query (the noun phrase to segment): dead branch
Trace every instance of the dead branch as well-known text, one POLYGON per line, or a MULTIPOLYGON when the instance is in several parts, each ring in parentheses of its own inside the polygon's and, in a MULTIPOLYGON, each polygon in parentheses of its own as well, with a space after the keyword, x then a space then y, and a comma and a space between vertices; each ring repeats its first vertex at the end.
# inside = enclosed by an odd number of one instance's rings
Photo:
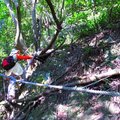
POLYGON ((119 68, 113 69, 109 68, 106 72, 102 72, 101 74, 94 74, 89 76, 88 74, 88 77, 90 81, 93 81, 97 79, 100 79, 106 77, 110 77, 114 75, 119 75, 120 73, 120 69, 119 68))
POLYGON ((88 86, 90 82, 91 83, 97 81, 95 82, 99 81, 98 82, 104 79, 111 77, 115 75, 120 75, 120 69, 116 68, 117 69, 112 69, 110 68, 106 71, 101 72, 103 73, 97 74, 91 74, 84 76, 72 77, 68 79, 70 79, 68 84, 65 84, 65 86, 69 86, 82 85, 88 84, 88 86), (75 82, 70 82, 70 81, 74 81, 75 82))
MULTIPOLYGON (((29 98, 25 100, 26 99, 20 100, 15 101, 18 103, 23 103, 24 101, 24 105, 22 107, 21 111, 20 111, 16 114, 15 119, 20 118, 21 117, 22 114, 23 113, 26 113, 26 110, 29 115, 31 111, 36 108, 40 105, 46 102, 47 98, 48 97, 55 93, 57 90, 48 90, 50 91, 46 91, 42 93, 39 94, 41 95, 38 95, 32 98, 29 98)), ((22 117, 26 118, 27 117, 26 114, 23 115, 25 116, 22 116, 22 117)))

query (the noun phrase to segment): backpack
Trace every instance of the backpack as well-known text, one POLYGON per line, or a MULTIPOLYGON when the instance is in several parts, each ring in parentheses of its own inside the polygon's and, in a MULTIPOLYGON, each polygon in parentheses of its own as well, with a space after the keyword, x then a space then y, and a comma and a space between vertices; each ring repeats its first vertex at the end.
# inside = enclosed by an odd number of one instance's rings
POLYGON ((11 68, 15 66, 16 62, 13 57, 14 56, 9 56, 5 58, 4 58, 2 62, 2 68, 6 70, 10 70, 11 68))

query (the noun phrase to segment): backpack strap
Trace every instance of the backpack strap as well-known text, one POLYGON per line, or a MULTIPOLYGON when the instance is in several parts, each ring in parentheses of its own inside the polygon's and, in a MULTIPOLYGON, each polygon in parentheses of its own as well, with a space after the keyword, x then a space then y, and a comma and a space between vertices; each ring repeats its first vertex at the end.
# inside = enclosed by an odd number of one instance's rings
POLYGON ((14 55, 12 55, 15 62, 17 62, 18 61, 17 56, 15 53, 14 55))

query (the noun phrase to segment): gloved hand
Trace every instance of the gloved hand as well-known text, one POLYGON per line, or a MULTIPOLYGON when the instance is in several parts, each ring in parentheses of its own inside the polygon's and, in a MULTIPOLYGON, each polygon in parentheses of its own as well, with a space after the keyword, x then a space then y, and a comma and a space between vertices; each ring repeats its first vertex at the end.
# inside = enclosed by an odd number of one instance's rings
POLYGON ((44 61, 44 58, 42 58, 36 54, 34 57, 34 59, 40 61, 38 62, 44 63, 45 59, 44 61))
POLYGON ((35 53, 34 59, 39 61, 39 56, 36 54, 35 53))

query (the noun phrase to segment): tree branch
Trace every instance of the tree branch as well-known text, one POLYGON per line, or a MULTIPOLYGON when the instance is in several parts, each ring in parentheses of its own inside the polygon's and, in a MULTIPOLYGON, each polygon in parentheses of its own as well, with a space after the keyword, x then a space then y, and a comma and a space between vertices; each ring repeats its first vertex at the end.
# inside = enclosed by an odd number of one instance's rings
POLYGON ((61 11, 61 16, 63 16, 63 12, 64 8, 65 0, 62 0, 62 4, 61 11))
POLYGON ((41 54, 45 54, 48 49, 50 49, 56 40, 59 33, 59 31, 57 30, 52 39, 48 45, 47 48, 46 48, 43 50, 42 50, 41 54))
POLYGON ((62 29, 61 24, 56 16, 56 15, 53 4, 52 4, 50 0, 46 0, 47 3, 51 11, 52 15, 57 27, 57 29, 61 29, 60 30, 62 29))
POLYGON ((41 54, 38 56, 41 57, 40 55, 41 55, 45 54, 47 50, 51 49, 56 40, 58 36, 60 31, 61 31, 62 27, 62 25, 61 27, 62 22, 59 22, 58 17, 57 19, 56 14, 54 8, 54 7, 50 0, 46 0, 47 3, 51 11, 51 13, 56 24, 57 28, 57 29, 54 35, 53 36, 53 37, 50 42, 46 48, 42 50, 41 54))
MULTIPOLYGON (((120 75, 120 69, 116 68, 117 69, 108 69, 108 70, 103 72, 99 74, 91 74, 81 77, 83 76, 79 77, 73 77, 69 78, 69 82, 68 84, 64 84, 66 86, 71 86, 80 85, 84 85, 88 84, 88 87, 90 83, 93 83, 93 85, 96 80, 96 83, 101 81, 112 76, 116 75, 120 75), (71 81, 73 81, 74 79, 74 82, 70 82, 71 81)), ((61 80, 60 79, 58 84, 62 84, 61 83, 63 84, 64 78, 61 80)))

